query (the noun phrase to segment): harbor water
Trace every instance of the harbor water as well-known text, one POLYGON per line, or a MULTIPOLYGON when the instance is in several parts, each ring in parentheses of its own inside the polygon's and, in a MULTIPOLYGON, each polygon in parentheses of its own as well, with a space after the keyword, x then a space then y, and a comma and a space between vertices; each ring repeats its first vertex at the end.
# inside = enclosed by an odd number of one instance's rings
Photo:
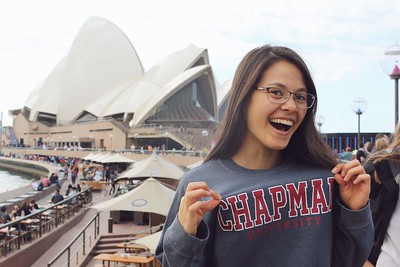
POLYGON ((26 185, 31 184, 31 179, 35 178, 33 175, 31 176, 27 174, 10 171, 2 169, 0 169, 0 193, 1 193, 21 187, 26 185))

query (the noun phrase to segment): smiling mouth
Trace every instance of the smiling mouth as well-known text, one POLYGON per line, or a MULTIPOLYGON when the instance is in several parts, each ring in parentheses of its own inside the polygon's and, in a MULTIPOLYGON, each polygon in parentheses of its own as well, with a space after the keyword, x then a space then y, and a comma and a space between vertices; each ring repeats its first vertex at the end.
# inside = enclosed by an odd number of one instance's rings
POLYGON ((281 131, 289 131, 289 130, 293 125, 293 121, 286 120, 280 119, 271 119, 270 122, 273 127, 281 131))

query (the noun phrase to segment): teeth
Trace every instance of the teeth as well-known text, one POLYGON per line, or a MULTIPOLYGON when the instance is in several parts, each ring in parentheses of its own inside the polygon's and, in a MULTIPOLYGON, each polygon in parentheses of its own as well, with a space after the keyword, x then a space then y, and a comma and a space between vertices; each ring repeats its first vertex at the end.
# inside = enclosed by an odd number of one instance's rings
POLYGON ((270 121, 272 122, 286 125, 291 126, 293 125, 293 121, 286 120, 280 119, 271 119, 270 121))

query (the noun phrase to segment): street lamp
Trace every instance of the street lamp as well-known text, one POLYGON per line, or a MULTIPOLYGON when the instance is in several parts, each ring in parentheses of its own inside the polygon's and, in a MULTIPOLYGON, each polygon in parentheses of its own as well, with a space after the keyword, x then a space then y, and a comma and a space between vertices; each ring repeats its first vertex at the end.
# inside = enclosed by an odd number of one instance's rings
POLYGON ((356 148, 360 146, 360 116, 361 116, 363 112, 365 112, 367 106, 367 102, 362 98, 357 98, 353 101, 352 106, 352 110, 357 114, 358 118, 358 129, 357 140, 357 144, 356 148))
POLYGON ((209 134, 207 130, 203 130, 202 132, 202 136, 204 137, 205 144, 206 142, 206 138, 208 135, 209 134))
POLYGON ((166 151, 168 151, 168 140, 170 135, 169 132, 167 132, 165 133, 166 141, 166 151))
POLYGON ((397 124, 399 119, 399 113, 398 94, 399 86, 398 81, 400 77, 400 71, 399 67, 400 59, 400 45, 396 44, 385 51, 384 54, 381 59, 381 66, 384 72, 389 75, 390 78, 395 80, 395 128, 397 124))
POLYGON ((324 117, 320 115, 321 116, 317 116, 316 121, 316 123, 319 128, 319 132, 321 133, 321 126, 325 123, 325 119, 324 117))
POLYGON ((109 135, 110 139, 110 148, 112 151, 112 147, 113 135, 112 134, 109 135))
POLYGON ((92 135, 89 135, 89 136, 91 143, 91 147, 92 151, 94 147, 94 141, 93 143, 94 140, 92 135))
POLYGON ((139 136, 139 134, 138 133, 134 133, 133 138, 134 136, 135 142, 136 149, 138 146, 137 139, 139 136))

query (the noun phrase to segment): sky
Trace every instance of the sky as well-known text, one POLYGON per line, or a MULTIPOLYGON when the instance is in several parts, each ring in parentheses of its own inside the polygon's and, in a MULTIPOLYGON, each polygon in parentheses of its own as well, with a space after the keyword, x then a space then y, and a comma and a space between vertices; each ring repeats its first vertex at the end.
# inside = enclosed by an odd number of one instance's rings
POLYGON ((339 0, 335 1, 293 0, 255 0, 251 1, 237 0, 206 0, 198 1, 168 0, 139 1, 131 0, 50 0, 15 0, 2 2, 0 13, 0 109, 3 113, 3 126, 12 126, 12 119, 8 114, 9 110, 22 108, 29 94, 51 71, 68 52, 78 32, 89 17, 96 16, 109 20, 124 32, 137 52, 145 70, 150 69, 157 61, 190 44, 207 49, 214 74, 219 83, 231 79, 239 62, 247 52, 258 46, 266 44, 288 46, 300 54, 309 67, 317 87, 318 101, 317 116, 324 121, 321 127, 322 133, 358 132, 358 117, 352 109, 355 99, 362 98, 366 104, 365 110, 360 117, 360 132, 393 132, 395 121, 394 81, 385 73, 381 65, 384 52, 400 42, 400 0, 375 1, 369 0, 339 0))

